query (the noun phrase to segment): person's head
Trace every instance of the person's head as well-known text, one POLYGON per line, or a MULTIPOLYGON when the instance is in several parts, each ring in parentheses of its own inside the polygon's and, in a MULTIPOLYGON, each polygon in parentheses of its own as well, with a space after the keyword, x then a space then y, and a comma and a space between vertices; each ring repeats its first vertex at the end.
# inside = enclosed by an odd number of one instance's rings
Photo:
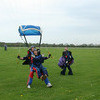
POLYGON ((68 49, 68 47, 65 47, 65 51, 69 50, 68 49))
POLYGON ((39 55, 38 54, 38 53, 37 49, 34 49, 33 51, 35 56, 39 55))
POLYGON ((31 48, 30 48, 32 52, 34 51, 35 47, 36 46, 31 46, 31 48))

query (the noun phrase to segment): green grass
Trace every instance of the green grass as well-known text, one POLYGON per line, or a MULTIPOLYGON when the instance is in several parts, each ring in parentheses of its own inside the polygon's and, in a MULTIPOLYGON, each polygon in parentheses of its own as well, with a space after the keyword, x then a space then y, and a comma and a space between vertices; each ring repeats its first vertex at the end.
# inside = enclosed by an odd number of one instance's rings
POLYGON ((38 79, 37 78, 35 73, 31 89, 27 89, 26 86, 27 81, 29 73, 29 66, 24 66, 22 65, 22 61, 20 61, 16 58, 18 53, 22 56, 25 56, 26 54, 27 48, 8 48, 8 50, 4 52, 4 48, 0 48, 0 100, 100 100, 100 55, 100 49, 92 48, 70 48, 68 49, 72 51, 75 61, 75 62, 71 67, 73 71, 74 75, 73 76, 69 76, 67 75, 68 71, 67 69, 66 76, 60 76, 60 72, 61 70, 58 66, 58 61, 62 54, 62 52, 64 48, 41 48, 42 53, 44 53, 46 57, 48 55, 48 51, 52 54, 53 58, 46 60, 44 64, 43 63, 44 67, 47 67, 49 75, 49 77, 48 77, 53 86, 52 88, 47 88, 45 84, 45 83, 38 79))

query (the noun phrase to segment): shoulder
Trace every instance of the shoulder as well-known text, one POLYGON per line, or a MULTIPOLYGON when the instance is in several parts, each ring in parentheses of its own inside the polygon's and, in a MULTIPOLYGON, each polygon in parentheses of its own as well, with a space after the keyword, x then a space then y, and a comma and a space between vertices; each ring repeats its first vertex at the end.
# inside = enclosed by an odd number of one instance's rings
POLYGON ((72 52, 70 51, 68 51, 71 56, 72 52))
POLYGON ((30 48, 27 52, 28 54, 31 53, 30 48))

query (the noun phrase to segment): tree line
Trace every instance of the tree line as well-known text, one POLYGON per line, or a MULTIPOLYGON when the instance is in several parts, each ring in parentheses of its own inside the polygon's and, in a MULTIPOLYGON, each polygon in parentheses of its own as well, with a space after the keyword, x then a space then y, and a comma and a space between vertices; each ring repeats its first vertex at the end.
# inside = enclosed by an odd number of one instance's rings
MULTIPOLYGON (((100 44, 91 44, 93 43, 89 44, 81 44, 77 45, 73 44, 62 44, 64 43, 60 44, 54 44, 56 43, 53 44, 43 43, 42 42, 41 47, 67 47, 65 46, 72 47, 100 47, 100 44)), ((5 44, 9 47, 26 47, 26 44, 24 43, 19 43, 21 42, 17 43, 10 43, 0 42, 0 47, 3 47, 5 44)), ((37 43, 30 43, 27 45, 31 46, 32 45, 39 46, 39 44, 37 43)))

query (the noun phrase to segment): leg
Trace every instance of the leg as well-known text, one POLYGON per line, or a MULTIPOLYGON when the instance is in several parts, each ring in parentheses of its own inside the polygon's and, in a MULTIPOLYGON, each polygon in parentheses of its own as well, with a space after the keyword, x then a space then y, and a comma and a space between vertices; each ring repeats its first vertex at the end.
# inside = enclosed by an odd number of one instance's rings
POLYGON ((49 84, 50 82, 47 77, 44 81, 47 86, 48 82, 49 84))
POLYGON ((32 84, 34 71, 31 71, 29 75, 29 76, 28 80, 27 85, 31 85, 32 84))
POLYGON ((45 67, 43 67, 42 63, 40 66, 40 71, 43 76, 43 77, 42 81, 46 79, 48 75, 47 68, 45 67))
POLYGON ((33 65, 30 65, 30 72, 28 80, 27 85, 28 88, 32 88, 30 86, 32 83, 33 79, 33 75, 35 71, 33 69, 33 65))
POLYGON ((33 67, 33 70, 36 71, 37 78, 39 78, 43 75, 40 73, 40 69, 36 67, 37 68, 33 67))
POLYGON ((29 76, 28 83, 27 81, 28 88, 32 88, 29 86, 31 85, 33 80, 33 75, 35 71, 36 73, 38 78, 40 78, 41 74, 38 68, 32 67, 31 67, 29 76))
POLYGON ((47 77, 44 81, 48 88, 51 88, 52 86, 49 80, 48 79, 47 77))
POLYGON ((43 74, 43 75, 47 75, 48 76, 47 68, 45 67, 44 66, 41 70, 43 74))
POLYGON ((63 67, 63 70, 61 71, 61 75, 65 75, 66 69, 66 67, 63 67))
POLYGON ((43 72, 43 77, 44 81, 48 76, 48 73, 46 69, 44 69, 43 72))
POLYGON ((68 75, 73 75, 72 69, 71 68, 69 64, 68 68, 69 72, 68 71, 68 75))
POLYGON ((36 72, 37 78, 39 78, 43 75, 40 73, 40 69, 35 65, 33 64, 32 63, 31 68, 30 70, 36 72))

